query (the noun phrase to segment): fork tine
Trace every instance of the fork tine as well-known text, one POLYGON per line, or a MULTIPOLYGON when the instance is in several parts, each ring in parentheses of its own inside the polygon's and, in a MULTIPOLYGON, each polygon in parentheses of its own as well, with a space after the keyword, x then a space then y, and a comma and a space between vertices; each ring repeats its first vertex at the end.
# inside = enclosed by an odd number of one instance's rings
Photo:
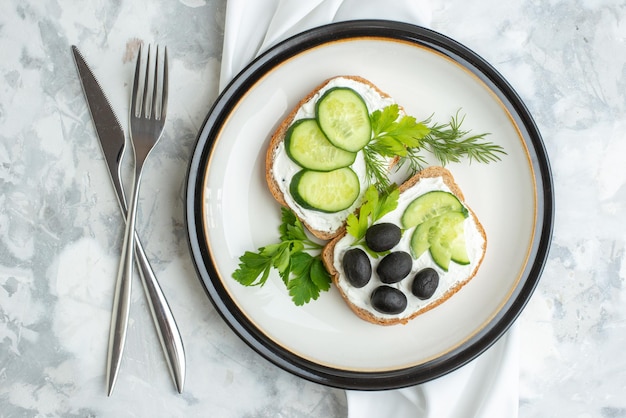
POLYGON ((159 48, 157 44, 153 65, 154 69, 152 83, 150 83, 151 69, 152 68, 150 59, 151 45, 148 45, 146 52, 144 78, 140 80, 143 45, 140 45, 137 60, 133 85, 131 109, 131 114, 137 117, 150 119, 161 120, 165 118, 167 110, 168 96, 168 66, 167 47, 163 47, 163 64, 161 83, 159 83, 159 48))
POLYGON ((163 73, 162 100, 160 116, 162 120, 166 117, 168 97, 168 64, 167 51, 167 47, 164 47, 163 73))
POLYGON ((158 107, 157 109, 157 104, 159 96, 158 91, 158 78, 159 56, 159 48, 156 44, 156 49, 154 63, 154 68, 152 98, 152 111, 151 113, 157 121, 160 119, 160 113, 157 113, 158 107))
POLYGON ((144 116, 149 119, 151 117, 151 113, 152 109, 148 100, 149 86, 150 62, 150 44, 148 47, 146 58, 146 62, 145 75, 143 87, 144 89, 143 93, 143 97, 141 111, 142 116, 144 116))
MULTIPOLYGON (((137 109, 137 102, 139 98, 138 96, 139 82, 140 71, 141 63, 141 45, 139 48, 136 64, 133 84, 133 88, 131 96, 131 116, 138 116, 137 109)), ((141 104, 139 104, 139 109, 141 109, 141 104)))

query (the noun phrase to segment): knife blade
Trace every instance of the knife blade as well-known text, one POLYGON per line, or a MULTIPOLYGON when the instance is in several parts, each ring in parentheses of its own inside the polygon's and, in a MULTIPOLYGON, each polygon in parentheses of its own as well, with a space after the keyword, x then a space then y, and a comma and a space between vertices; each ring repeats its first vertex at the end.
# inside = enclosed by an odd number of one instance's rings
MULTIPOLYGON (((81 84, 95 128, 124 219, 126 219, 127 207, 126 199, 120 176, 120 168, 126 142, 124 132, 117 118, 97 80, 76 46, 71 47, 81 84)), ((185 378, 185 353, 181 335, 171 310, 153 271, 138 236, 135 231, 134 239, 137 264, 143 286, 151 313, 168 366, 178 392, 182 394, 185 378)), ((118 373, 124 345, 126 329, 125 325, 122 334, 118 336, 119 340, 119 349, 113 350, 111 344, 109 348, 107 375, 108 396, 112 393, 118 373)), ((125 301, 120 305, 129 305, 130 287, 126 291, 125 301)), ((124 310, 125 322, 128 318, 128 306, 115 307, 124 310)))

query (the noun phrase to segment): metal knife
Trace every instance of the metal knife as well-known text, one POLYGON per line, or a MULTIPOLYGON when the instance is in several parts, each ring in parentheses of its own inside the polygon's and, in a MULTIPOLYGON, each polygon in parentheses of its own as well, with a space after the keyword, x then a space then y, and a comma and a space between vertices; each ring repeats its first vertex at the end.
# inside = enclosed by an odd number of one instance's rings
MULTIPOLYGON (((76 46, 72 46, 72 52, 83 90, 101 147, 104 155, 123 216, 126 218, 127 204, 120 176, 120 166, 125 147, 125 136, 118 120, 98 82, 76 46)), ((169 306, 151 267, 138 236, 135 231, 135 250, 137 264, 152 316, 168 365, 171 374, 178 392, 182 394, 185 378, 185 354, 181 335, 169 306)), ((109 352, 107 379, 108 395, 112 393, 118 372, 125 340, 125 328, 121 340, 121 349, 116 353, 109 352)))

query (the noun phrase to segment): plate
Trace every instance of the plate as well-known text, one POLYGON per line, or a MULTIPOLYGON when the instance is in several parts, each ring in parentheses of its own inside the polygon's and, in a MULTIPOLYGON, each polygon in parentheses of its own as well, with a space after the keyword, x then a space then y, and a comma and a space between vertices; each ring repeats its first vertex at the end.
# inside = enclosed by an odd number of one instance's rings
POLYGON ((498 340, 519 315, 535 288, 547 257, 553 222, 553 192, 549 163, 539 131, 523 102, 505 79, 481 57, 450 38, 421 27, 389 21, 351 21, 320 27, 300 34, 273 47, 245 68, 220 95, 202 126, 189 167, 186 195, 186 214, 191 252, 200 280, 218 312, 242 340, 268 360, 287 371, 317 383, 347 389, 376 390, 398 388, 425 382, 443 375, 471 361, 498 340), (460 109, 466 116, 463 126, 475 132, 490 132, 489 139, 503 146, 507 154, 498 164, 463 163, 447 165, 488 233, 487 255, 476 277, 445 303, 403 325, 384 327, 367 323, 353 314, 334 288, 303 307, 295 307, 278 275, 273 273, 264 287, 244 287, 230 277, 243 253, 279 241, 280 208, 265 186, 265 152, 270 136, 293 107, 323 80, 338 75, 358 75, 367 78, 391 96, 419 121, 433 115, 434 119, 444 123, 460 109))

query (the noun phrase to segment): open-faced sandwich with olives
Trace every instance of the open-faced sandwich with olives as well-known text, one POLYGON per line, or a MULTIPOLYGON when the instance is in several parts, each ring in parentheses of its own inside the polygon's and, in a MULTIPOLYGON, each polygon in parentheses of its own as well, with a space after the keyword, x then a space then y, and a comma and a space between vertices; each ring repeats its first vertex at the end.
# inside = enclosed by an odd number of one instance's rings
POLYGON ((376 324, 387 325, 405 323, 416 316, 431 309, 447 300, 474 277, 483 259, 486 249, 486 234, 476 215, 466 204, 462 193, 449 171, 441 167, 428 167, 401 185, 393 197, 383 196, 387 201, 381 203, 375 193, 367 200, 359 213, 348 220, 347 231, 336 237, 325 246, 322 255, 324 263, 341 295, 355 313, 363 319, 376 324), (380 217, 382 206, 387 206, 387 211, 380 217))

